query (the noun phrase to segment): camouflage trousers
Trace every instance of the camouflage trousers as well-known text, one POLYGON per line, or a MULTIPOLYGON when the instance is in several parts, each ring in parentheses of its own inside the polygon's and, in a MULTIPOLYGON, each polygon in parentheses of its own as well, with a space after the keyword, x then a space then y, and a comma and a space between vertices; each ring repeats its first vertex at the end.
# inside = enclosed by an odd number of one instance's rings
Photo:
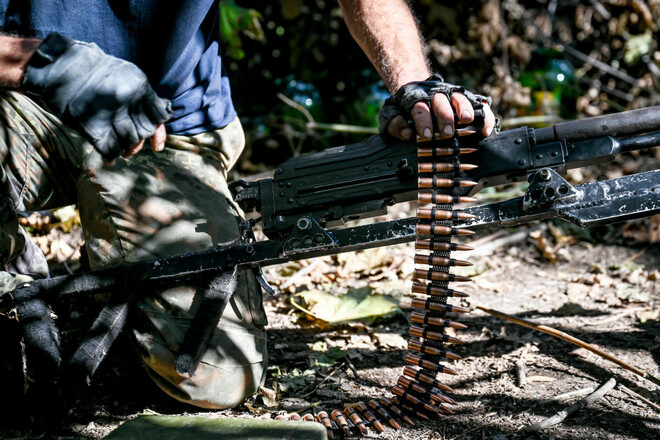
MULTIPOLYGON (((238 225, 240 210, 233 202, 226 183, 226 174, 244 147, 244 135, 238 119, 222 129, 193 136, 168 135, 165 151, 154 153, 148 146, 130 159, 118 159, 112 167, 104 165, 101 156, 77 133, 25 95, 0 91, 0 256, 0 296, 13 290, 17 284, 30 279, 49 276, 45 256, 18 224, 16 212, 47 209, 78 203, 87 252, 92 269, 117 263, 160 258, 209 248, 239 237, 238 225)), ((251 270, 240 273, 238 290, 230 301, 194 374, 190 378, 179 377, 174 368, 177 353, 200 301, 197 297, 206 287, 193 282, 143 294, 129 321, 138 352, 149 375, 161 389, 176 399, 204 408, 223 408, 236 406, 255 391, 264 379, 267 359, 264 314, 260 288, 251 270)))

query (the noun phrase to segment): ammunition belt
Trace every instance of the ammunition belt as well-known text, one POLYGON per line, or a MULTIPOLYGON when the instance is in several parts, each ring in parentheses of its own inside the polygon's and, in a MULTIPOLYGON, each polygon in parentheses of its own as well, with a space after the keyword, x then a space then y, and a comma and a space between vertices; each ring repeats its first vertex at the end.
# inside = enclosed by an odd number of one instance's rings
MULTIPOLYGON (((411 416, 427 420, 436 418, 443 414, 453 414, 450 405, 457 404, 447 393, 453 393, 452 388, 437 378, 439 374, 459 374, 443 362, 447 360, 459 360, 459 356, 447 349, 452 344, 462 344, 461 340, 449 334, 444 329, 461 329, 467 327, 454 320, 453 315, 467 313, 469 309, 448 303, 448 298, 464 298, 468 294, 449 288, 449 283, 470 281, 469 278, 451 273, 451 266, 471 266, 469 262, 453 258, 451 252, 473 250, 469 245, 451 242, 454 236, 472 235, 472 231, 461 227, 461 222, 474 217, 453 208, 456 204, 474 202, 473 198, 454 195, 454 188, 474 186, 475 182, 463 179, 463 172, 476 167, 461 162, 461 156, 476 151, 472 148, 461 148, 456 137, 449 141, 442 141, 443 147, 428 147, 431 141, 418 147, 418 188, 418 201, 423 207, 417 209, 417 235, 412 290, 413 294, 406 365, 392 390, 392 397, 346 405, 343 411, 336 409, 329 414, 325 411, 302 416, 302 420, 319 422, 325 426, 330 440, 339 436, 368 435, 368 426, 382 433, 387 425, 400 430, 399 420, 412 426, 414 422, 411 416), (448 142, 454 145, 447 147, 448 142)), ((301 416, 294 413, 287 416, 279 415, 275 419, 300 420, 301 416)))

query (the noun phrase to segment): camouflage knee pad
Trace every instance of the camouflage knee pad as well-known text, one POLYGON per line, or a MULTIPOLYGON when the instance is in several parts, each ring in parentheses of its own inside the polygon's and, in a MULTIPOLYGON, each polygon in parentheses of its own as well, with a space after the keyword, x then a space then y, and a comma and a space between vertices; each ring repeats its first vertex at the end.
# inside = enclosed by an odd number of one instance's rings
MULTIPOLYGON (((168 141, 165 151, 158 153, 146 151, 128 161, 118 160, 114 166, 98 171, 94 178, 81 184, 81 188, 103 187, 104 191, 81 191, 80 200, 81 219, 94 219, 84 223, 90 260, 95 266, 103 266, 119 260, 128 261, 151 259, 203 250, 239 238, 238 220, 241 211, 233 202, 226 183, 224 165, 234 159, 228 157, 237 148, 223 144, 241 140, 234 127, 226 132, 222 130, 189 138, 175 136, 175 142, 168 141)), ((204 286, 199 283, 189 283, 144 295, 139 301, 136 313, 132 315, 133 333, 141 357, 148 373, 157 385, 172 397, 199 407, 220 409, 235 406, 257 390, 264 378, 267 359, 264 313, 260 288, 251 271, 244 271, 239 278, 239 287, 226 309, 194 374, 189 379, 178 375, 175 368, 177 354, 195 314, 204 286)))
POLYGON ((194 374, 189 378, 179 376, 174 367, 178 352, 198 307, 197 295, 202 291, 192 286, 177 287, 146 298, 138 304, 143 317, 134 330, 134 336, 147 371, 156 384, 169 395, 183 402, 210 409, 222 409, 237 406, 257 390, 264 382, 267 364, 266 334, 263 328, 265 320, 259 294, 255 294, 260 290, 251 271, 245 270, 239 277, 239 288, 230 301, 194 374))

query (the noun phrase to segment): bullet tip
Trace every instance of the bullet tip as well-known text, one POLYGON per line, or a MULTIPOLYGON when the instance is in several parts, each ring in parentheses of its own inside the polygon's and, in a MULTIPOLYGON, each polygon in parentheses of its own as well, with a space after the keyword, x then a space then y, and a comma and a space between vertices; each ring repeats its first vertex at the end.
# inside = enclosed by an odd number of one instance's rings
POLYGON ((449 343, 460 345, 466 343, 462 340, 454 337, 448 337, 448 342, 451 342, 449 343))
POLYGON ((446 356, 448 358, 452 360, 460 360, 463 358, 459 355, 458 355, 455 353, 447 351, 446 356))

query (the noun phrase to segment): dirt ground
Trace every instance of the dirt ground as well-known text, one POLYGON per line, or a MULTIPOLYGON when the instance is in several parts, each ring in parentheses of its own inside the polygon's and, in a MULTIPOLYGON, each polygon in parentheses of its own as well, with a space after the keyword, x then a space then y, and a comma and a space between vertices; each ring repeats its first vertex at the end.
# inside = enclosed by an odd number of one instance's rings
MULTIPOLYGON (((267 269, 267 277, 284 293, 264 300, 269 319, 270 373, 263 393, 233 411, 201 411, 172 401, 152 385, 137 363, 127 340, 120 338, 87 390, 53 430, 54 439, 101 439, 125 420, 147 413, 202 415, 209 417, 271 417, 314 405, 324 409, 340 408, 342 404, 388 395, 403 369, 408 323, 405 312, 367 324, 356 323, 331 326, 310 320, 290 305, 290 293, 307 289, 322 289, 336 294, 368 285, 377 293, 383 292, 397 298, 404 310, 411 280, 413 247, 408 244, 277 266, 267 269), (277 387, 280 393, 275 403, 271 393, 277 387)), ((459 288, 472 296, 455 304, 492 308, 564 331, 659 377, 660 325, 658 319, 660 246, 622 241, 620 225, 592 232, 605 235, 593 245, 571 228, 531 225, 495 235, 476 235, 477 250, 463 255, 475 265, 458 271, 474 278, 459 288), (555 264, 544 257, 534 236, 535 229, 553 245, 555 264)), ((660 401, 659 387, 590 352, 543 334, 476 311, 459 318, 468 328, 457 333, 466 344, 451 347, 463 360, 452 362, 458 376, 440 375, 454 390, 455 414, 430 422, 416 421, 416 426, 386 432, 369 438, 407 439, 651 439, 660 435, 660 414, 618 386, 599 401, 567 418, 564 422, 534 435, 522 430, 574 403, 581 397, 547 403, 543 400, 565 393, 598 387, 611 378, 656 402, 660 401), (516 361, 523 359, 528 383, 518 387, 516 361)), ((6 420, 0 429, 0 438, 24 438, 15 420, 6 420)), ((70 334, 82 331, 86 324, 80 321, 70 334)))

